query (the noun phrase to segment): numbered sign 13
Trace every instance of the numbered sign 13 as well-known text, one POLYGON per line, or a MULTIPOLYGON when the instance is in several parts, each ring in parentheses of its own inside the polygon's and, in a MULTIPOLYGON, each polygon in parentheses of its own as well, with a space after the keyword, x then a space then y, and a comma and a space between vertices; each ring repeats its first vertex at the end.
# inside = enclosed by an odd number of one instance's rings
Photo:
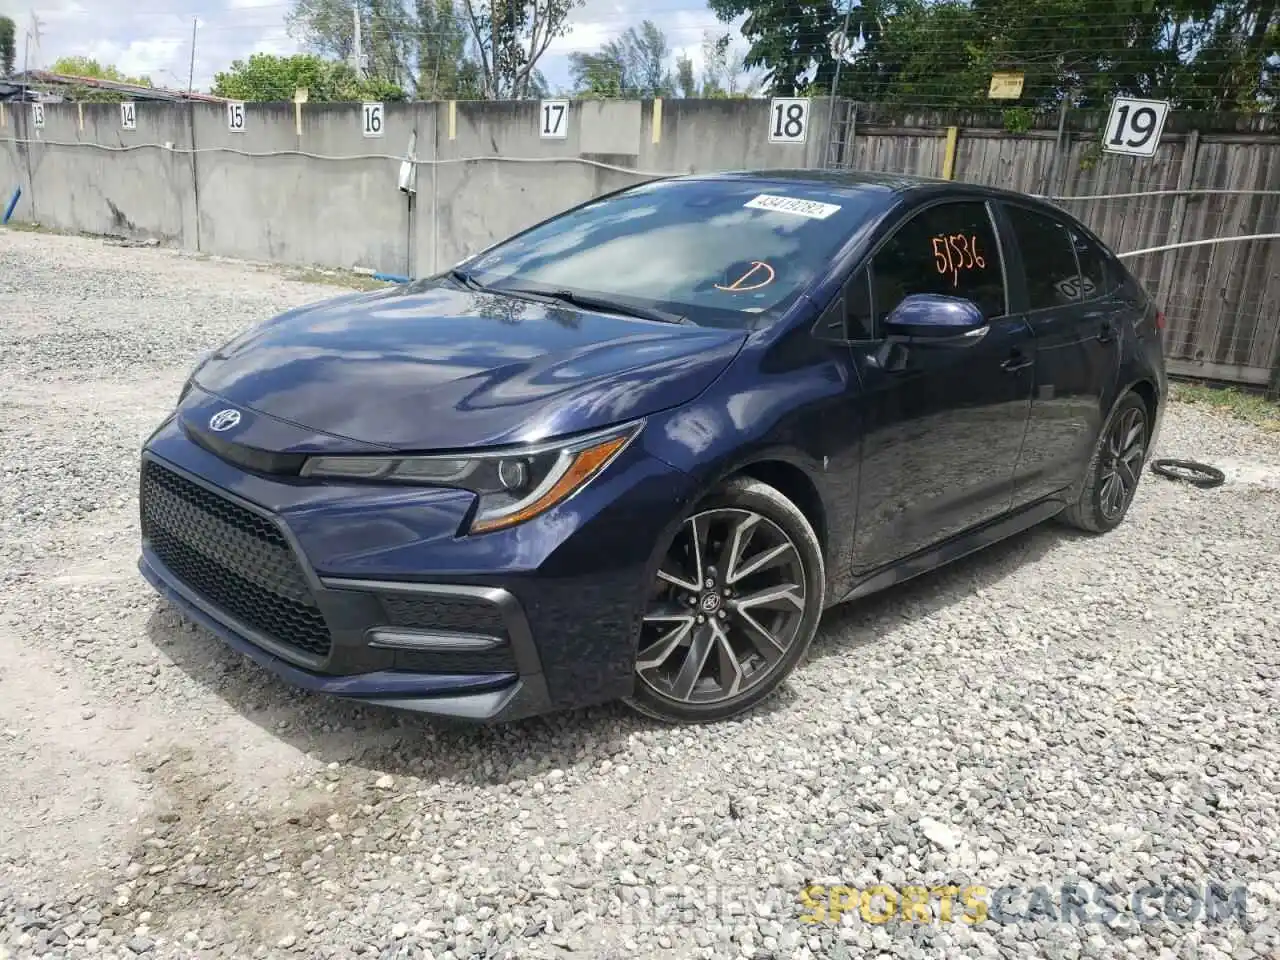
POLYGON ((120 104, 122 129, 128 131, 133 131, 137 129, 136 112, 136 104, 131 102, 124 102, 120 104))
POLYGON ((769 143, 804 143, 807 138, 807 131, 810 112, 810 100, 806 98, 772 98, 770 106, 769 143))
POLYGON ((540 104, 539 122, 540 138, 563 139, 567 137, 568 119, 570 100, 543 100, 540 104))
POLYGON ((1168 101, 1149 100, 1117 97, 1113 102, 1103 144, 1104 149, 1110 152, 1145 157, 1153 157, 1158 146, 1169 109, 1168 101))
POLYGON ((244 102, 232 101, 226 104, 228 127, 231 132, 240 133, 245 132, 245 106, 244 102))
POLYGON ((37 129, 42 129, 45 125, 45 119, 44 104, 35 101, 32 105, 32 118, 33 126, 37 129))
POLYGON ((364 137, 382 137, 384 132, 384 109, 382 103, 367 102, 362 104, 362 133, 364 137))

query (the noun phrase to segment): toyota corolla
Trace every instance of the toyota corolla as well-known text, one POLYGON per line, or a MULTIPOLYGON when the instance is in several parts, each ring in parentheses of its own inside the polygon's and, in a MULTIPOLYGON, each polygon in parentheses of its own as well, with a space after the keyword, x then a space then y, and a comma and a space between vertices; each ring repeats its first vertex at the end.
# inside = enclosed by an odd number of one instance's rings
POLYGON ((488 723, 620 699, 663 721, 701 723, 740 714, 774 691, 804 658, 824 610, 916 575, 1051 518, 1104 534, 1125 518, 1159 428, 1166 394, 1161 313, 1119 258, 1070 214, 1024 195, 965 185, 892 176, 769 171, 660 179, 592 200, 492 246, 437 277, 306 306, 265 321, 209 355, 193 371, 173 412, 147 441, 140 462, 141 573, 186 615, 284 679, 313 692, 488 723))

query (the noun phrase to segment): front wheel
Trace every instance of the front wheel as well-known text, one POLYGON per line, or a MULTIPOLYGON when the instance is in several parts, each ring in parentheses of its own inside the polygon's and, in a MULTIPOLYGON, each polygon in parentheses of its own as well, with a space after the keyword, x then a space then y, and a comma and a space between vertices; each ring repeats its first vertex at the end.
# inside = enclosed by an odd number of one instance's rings
POLYGON ((1118 402, 1098 439, 1094 452, 1088 465, 1079 499, 1059 516, 1069 526, 1093 533, 1105 533, 1115 528, 1123 521, 1133 500, 1147 456, 1150 430, 1146 405, 1141 397, 1131 391, 1118 402))
POLYGON ((634 695, 626 701, 638 712, 670 723, 701 723, 722 720, 747 711, 776 690, 803 657, 814 637, 824 604, 825 570, 819 541, 805 515, 774 487, 749 478, 734 478, 702 503, 685 519, 664 556, 651 589, 638 644, 634 695))

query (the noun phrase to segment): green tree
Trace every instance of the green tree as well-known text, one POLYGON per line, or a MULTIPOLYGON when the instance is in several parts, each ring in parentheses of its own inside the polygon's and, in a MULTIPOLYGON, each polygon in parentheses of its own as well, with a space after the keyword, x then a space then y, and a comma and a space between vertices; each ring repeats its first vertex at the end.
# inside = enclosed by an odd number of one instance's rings
POLYGON ((0 15, 0 77, 8 77, 13 75, 15 67, 16 53, 16 30, 14 21, 9 17, 0 15))
POLYGON ((285 20, 289 32, 321 56, 347 64, 353 71, 359 68, 364 76, 387 81, 401 87, 415 87, 416 78, 411 66, 415 55, 418 31, 416 16, 399 0, 359 0, 361 31, 361 64, 355 64, 355 20, 356 0, 294 0, 285 20))
POLYGON ((424 99, 475 99, 481 96, 480 65, 468 56, 469 34, 465 23, 452 0, 417 0, 417 95, 424 99))
MULTIPOLYGON (((1078 107, 1101 107, 1118 93, 1171 99, 1176 107, 1203 110, 1274 110, 1280 64, 1280 7, 1275 0, 933 0, 864 0, 850 11, 850 35, 859 39, 858 50, 841 69, 840 93, 864 100, 930 107, 987 105, 989 75, 996 70, 1022 72, 1025 78, 1021 106, 1048 109, 1067 99, 1078 107)), ((725 22, 746 15, 743 32, 749 42, 746 65, 763 68, 771 90, 778 94, 807 89, 822 93, 830 91, 836 63, 828 48, 830 34, 844 22, 844 0, 710 0, 711 9, 725 22)))
POLYGON ((82 56, 70 56, 57 59, 49 69, 52 73, 132 84, 137 86, 152 87, 152 82, 148 76, 131 77, 124 74, 113 65, 101 65, 97 60, 82 56))
POLYGON ((651 21, 646 20, 638 27, 631 27, 619 38, 606 43, 595 53, 570 53, 570 72, 578 95, 602 97, 650 97, 671 96, 677 81, 666 64, 671 52, 664 33, 651 21))
POLYGON ((268 54, 253 54, 246 60, 234 60, 228 70, 216 73, 211 91, 214 95, 244 101, 286 101, 292 99, 297 88, 307 88, 309 101, 320 102, 372 100, 387 102, 407 99, 405 92, 390 81, 376 77, 360 79, 349 64, 324 59, 314 53, 283 56, 268 54))
POLYGON ((546 89, 546 82, 536 67, 552 41, 569 33, 568 15, 585 0, 461 0, 461 10, 469 30, 472 52, 479 66, 483 96, 489 99, 516 99, 541 96, 546 89))

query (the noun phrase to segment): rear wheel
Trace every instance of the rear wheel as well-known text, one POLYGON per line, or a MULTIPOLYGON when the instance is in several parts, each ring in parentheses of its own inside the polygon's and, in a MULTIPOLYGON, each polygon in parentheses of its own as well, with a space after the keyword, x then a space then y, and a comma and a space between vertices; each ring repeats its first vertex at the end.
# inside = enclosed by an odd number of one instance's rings
POLYGON ((825 573, 819 541, 804 514, 774 487, 748 478, 734 478, 687 516, 664 556, 651 589, 637 650, 635 692, 627 702, 638 711, 669 723, 715 722, 747 711, 777 689, 806 652, 815 633, 824 604, 825 573))
POLYGON ((1150 428, 1145 401, 1135 393, 1129 393, 1118 402, 1100 436, 1087 469, 1085 480, 1079 499, 1060 515, 1063 522, 1078 529, 1096 533, 1108 532, 1118 526, 1126 516, 1137 488, 1146 459, 1150 428))

